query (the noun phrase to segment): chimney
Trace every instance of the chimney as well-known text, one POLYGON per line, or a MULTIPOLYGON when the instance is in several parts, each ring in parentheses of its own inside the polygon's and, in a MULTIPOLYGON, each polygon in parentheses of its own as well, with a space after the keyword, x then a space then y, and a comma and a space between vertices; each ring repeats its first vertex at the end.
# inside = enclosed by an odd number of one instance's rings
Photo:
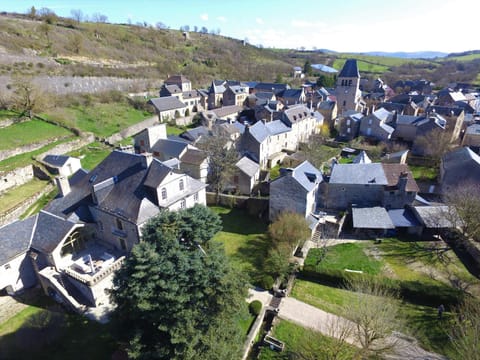
POLYGON ((398 181, 397 186, 399 190, 399 191, 404 192, 406 191, 406 187, 408 179, 408 175, 407 172, 401 172, 398 181))
POLYGON ((152 153, 142 153, 141 156, 143 157, 142 160, 142 164, 145 169, 148 169, 153 159, 153 157, 152 153))
POLYGON ((65 176, 58 176, 60 177, 56 177, 55 180, 59 192, 62 197, 66 196, 71 190, 69 182, 67 177, 65 176))

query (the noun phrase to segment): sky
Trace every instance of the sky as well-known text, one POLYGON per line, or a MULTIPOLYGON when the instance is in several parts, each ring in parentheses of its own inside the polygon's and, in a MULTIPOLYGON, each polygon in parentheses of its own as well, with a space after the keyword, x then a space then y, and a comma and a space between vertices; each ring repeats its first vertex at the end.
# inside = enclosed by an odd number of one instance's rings
POLYGON ((247 40, 253 45, 275 48, 286 48, 327 49, 342 52, 393 51, 425 51, 460 52, 479 48, 477 0, 450 1, 446 0, 329 0, 240 0, 66 0, 0 0, 0 11, 26 13, 33 5, 37 9, 47 7, 60 16, 71 17, 71 11, 79 9, 87 16, 97 13, 106 15, 110 23, 147 23, 153 25, 160 22, 173 29, 188 25, 190 29, 206 27, 210 31, 219 29, 221 35, 247 40))

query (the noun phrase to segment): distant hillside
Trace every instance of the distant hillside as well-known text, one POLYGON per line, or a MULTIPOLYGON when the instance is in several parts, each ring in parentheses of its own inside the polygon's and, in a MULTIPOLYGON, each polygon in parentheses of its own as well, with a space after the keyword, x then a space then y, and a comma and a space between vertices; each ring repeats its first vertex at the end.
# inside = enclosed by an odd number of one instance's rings
POLYGON ((409 59, 428 59, 439 58, 444 57, 448 55, 448 53, 433 51, 428 51, 406 52, 387 52, 378 51, 374 51, 370 52, 361 53, 367 55, 380 56, 395 57, 409 59))
MULTIPOLYGON (((299 87, 300 82, 291 78, 292 66, 303 66, 308 61, 312 64, 321 64, 340 70, 347 58, 357 58, 362 77, 368 79, 381 77, 391 83, 399 79, 428 79, 443 87, 450 82, 480 82, 476 77, 480 70, 475 57, 480 55, 470 53, 464 56, 427 59, 428 52, 416 53, 424 59, 401 58, 401 53, 376 53, 387 55, 379 56, 350 53, 339 53, 326 50, 304 51, 285 49, 272 49, 256 47, 242 41, 222 36, 197 32, 191 32, 185 35, 178 30, 162 29, 132 25, 84 22, 78 23, 71 19, 54 17, 46 19, 30 18, 25 15, 2 13, 0 17, 0 75, 9 76, 17 74, 37 76, 72 76, 117 77, 150 81, 154 84, 172 74, 181 73, 191 79, 195 87, 205 87, 214 79, 230 79, 260 81, 273 81, 281 79, 299 87)), ((315 79, 315 71, 310 79, 315 79)), ((65 81, 65 88, 70 84, 65 81)))

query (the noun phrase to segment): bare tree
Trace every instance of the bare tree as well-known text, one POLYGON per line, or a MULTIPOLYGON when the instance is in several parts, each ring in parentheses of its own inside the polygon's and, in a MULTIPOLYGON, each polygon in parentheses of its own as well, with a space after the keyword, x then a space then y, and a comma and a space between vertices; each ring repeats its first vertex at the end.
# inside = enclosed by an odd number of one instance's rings
POLYGON ((468 182, 469 183, 460 183, 454 188, 449 190, 445 195, 445 200, 448 206, 446 213, 441 215, 446 217, 453 225, 453 226, 461 231, 464 236, 472 238, 476 241, 480 241, 480 184, 468 182))
POLYGON ((83 20, 83 14, 82 10, 78 9, 72 9, 70 13, 71 13, 72 18, 78 23, 82 22, 83 20))
POLYGON ((167 29, 167 26, 162 22, 157 22, 155 25, 155 27, 159 30, 167 29))
POLYGON ((459 359, 466 360, 480 360, 480 305, 477 300, 471 298, 464 301, 457 309, 454 313, 451 327, 449 330, 449 336, 454 349, 459 359))
POLYGON ((224 190, 235 170, 235 164, 238 159, 238 154, 234 147, 232 146, 227 137, 217 133, 215 136, 211 136, 197 145, 208 155, 209 170, 208 179, 210 185, 216 193, 216 201, 219 202, 219 195, 224 190))
POLYGON ((23 115, 30 117, 32 116, 32 111, 36 108, 37 104, 37 98, 39 94, 36 88, 32 83, 31 79, 24 77, 15 78, 12 86, 13 90, 13 108, 19 112, 23 115))
MULTIPOLYGON (((92 14, 91 18, 93 22, 102 23, 106 23, 108 21, 108 17, 106 15, 99 13, 96 13, 92 14)), ((143 26, 143 23, 142 24, 143 26)))
POLYGON ((447 131, 437 128, 427 133, 426 135, 420 136, 415 140, 414 145, 414 149, 417 149, 417 152, 421 152, 425 156, 431 157, 435 162, 437 164, 439 164, 441 157, 450 149, 451 145, 451 133, 447 131))
POLYGON ((391 336, 393 331, 397 330, 399 325, 398 314, 398 306, 396 302, 396 295, 392 290, 388 289, 377 282, 364 277, 360 277, 349 282, 347 286, 348 290, 355 292, 355 299, 347 304, 344 309, 344 317, 352 321, 354 325, 353 326, 352 336, 360 348, 360 356, 365 357, 371 354, 379 355, 391 352, 397 343, 391 336))

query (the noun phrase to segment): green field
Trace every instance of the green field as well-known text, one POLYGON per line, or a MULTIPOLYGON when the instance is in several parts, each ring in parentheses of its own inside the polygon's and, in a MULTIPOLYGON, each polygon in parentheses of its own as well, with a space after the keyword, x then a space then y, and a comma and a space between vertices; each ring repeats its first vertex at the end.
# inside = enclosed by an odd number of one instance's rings
POLYGON ((107 137, 122 130, 127 127, 144 120, 152 115, 147 112, 134 109, 133 107, 123 102, 113 102, 109 103, 94 103, 88 106, 73 106, 46 113, 47 117, 71 127, 77 128, 85 132, 91 132, 100 137, 107 137))
POLYGON ((81 158, 81 162, 82 168, 87 170, 91 170, 95 167, 108 156, 112 152, 112 148, 102 143, 98 142, 94 142, 78 150, 68 153, 68 155, 77 157, 81 158))
POLYGON ((409 165, 409 169, 410 169, 415 180, 431 181, 435 181, 437 178, 439 174, 439 172, 437 168, 431 167, 419 166, 409 165))
POLYGON ((0 129, 0 151, 19 147, 40 142, 73 136, 71 132, 61 127, 36 119, 32 119, 32 120, 14 124, 10 126, 0 129))
POLYGON ((211 207, 215 212, 220 215, 223 225, 223 230, 216 234, 213 240, 220 242, 224 245, 226 254, 231 258, 235 266, 246 272, 249 276, 251 281, 255 281, 258 277, 262 275, 262 268, 263 260, 269 248, 269 243, 265 236, 267 225, 256 217, 249 216, 244 210, 219 207, 211 207))
POLYGON ((16 187, 3 193, 0 199, 0 212, 4 213, 14 208, 25 201, 25 200, 41 191, 47 186, 48 182, 35 179, 30 181, 25 184, 16 187))

